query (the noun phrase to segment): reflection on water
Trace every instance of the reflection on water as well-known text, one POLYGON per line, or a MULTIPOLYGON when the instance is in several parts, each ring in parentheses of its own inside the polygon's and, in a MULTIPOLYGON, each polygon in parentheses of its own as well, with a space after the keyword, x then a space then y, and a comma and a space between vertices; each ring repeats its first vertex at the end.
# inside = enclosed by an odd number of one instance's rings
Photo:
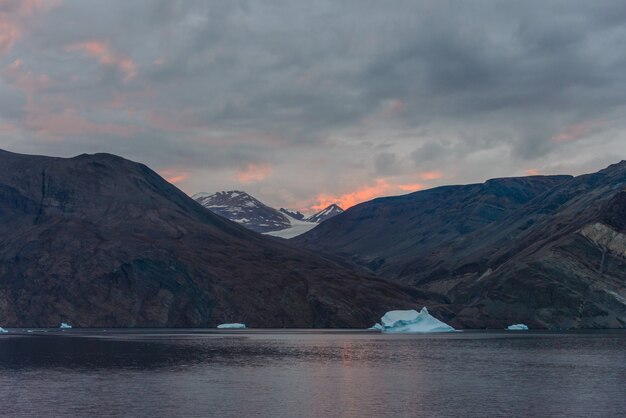
POLYGON ((115 415, 142 416, 412 416, 623 416, 626 409, 626 332, 552 333, 471 332, 431 335, 384 335, 373 333, 327 331, 228 331, 224 332, 151 330, 127 331, 76 330, 17 334, 0 335, 0 403, 4 416, 115 415))

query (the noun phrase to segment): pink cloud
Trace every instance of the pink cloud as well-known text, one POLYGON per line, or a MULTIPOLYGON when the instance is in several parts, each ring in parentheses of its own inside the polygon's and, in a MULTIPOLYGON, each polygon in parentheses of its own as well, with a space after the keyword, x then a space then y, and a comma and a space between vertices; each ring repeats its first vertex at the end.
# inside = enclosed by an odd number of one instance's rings
POLYGON ((574 124, 568 126, 563 130, 550 138, 554 141, 559 142, 567 142, 576 140, 584 137, 588 135, 597 128, 603 126, 603 123, 599 121, 587 121, 583 122, 574 124))
POLYGON ((443 173, 440 171, 427 171, 418 174, 418 177, 422 180, 426 181, 435 180, 441 179, 443 177, 443 173))
POLYGON ((12 48, 15 42, 20 34, 20 28, 13 22, 9 20, 0 17, 0 55, 8 53, 12 48))
POLYGON ((6 80, 23 91, 26 97, 25 112, 23 127, 30 130, 53 136, 88 134, 104 134, 118 136, 128 136, 137 131, 135 126, 93 122, 80 115, 74 106, 61 97, 49 96, 43 94, 55 83, 45 74, 37 74, 25 69, 21 59, 17 59, 2 69, 1 75, 6 80))
POLYGON ((24 19, 39 13, 43 13, 62 4, 60 0, 0 0, 0 55, 4 55, 10 51, 23 32, 21 27, 24 19))
POLYGON ((534 168, 531 168, 524 171, 524 174, 528 176, 533 176, 540 175, 540 171, 539 170, 534 168))
POLYGON ((241 169, 236 172, 236 177, 240 182, 245 184, 250 183, 258 182, 263 180, 271 175, 272 171, 272 167, 268 164, 255 164, 251 163, 242 169, 241 169))
POLYGON ((181 182, 185 180, 189 177, 188 173, 174 168, 169 169, 161 170, 160 174, 170 183, 175 184, 181 182))
POLYGON ((134 78, 138 72, 137 66, 133 60, 127 57, 120 55, 111 49, 109 43, 107 42, 95 40, 82 42, 69 45, 64 48, 68 51, 80 51, 84 53, 88 56, 98 60, 101 65, 105 67, 112 67, 117 69, 123 76, 123 81, 128 81, 134 78))

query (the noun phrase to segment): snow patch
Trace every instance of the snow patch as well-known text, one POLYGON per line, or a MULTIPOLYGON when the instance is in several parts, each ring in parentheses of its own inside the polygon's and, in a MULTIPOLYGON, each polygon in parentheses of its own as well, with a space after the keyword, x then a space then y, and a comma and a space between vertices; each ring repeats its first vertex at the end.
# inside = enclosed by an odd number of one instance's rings
POLYGON ((381 319, 381 323, 373 326, 369 329, 378 329, 385 333, 422 333, 445 332, 455 331, 454 328, 430 315, 426 307, 423 307, 420 312, 413 310, 399 310, 387 312, 381 319))
POLYGON ((225 323, 217 326, 218 329, 245 329, 246 327, 246 325, 242 323, 225 323))

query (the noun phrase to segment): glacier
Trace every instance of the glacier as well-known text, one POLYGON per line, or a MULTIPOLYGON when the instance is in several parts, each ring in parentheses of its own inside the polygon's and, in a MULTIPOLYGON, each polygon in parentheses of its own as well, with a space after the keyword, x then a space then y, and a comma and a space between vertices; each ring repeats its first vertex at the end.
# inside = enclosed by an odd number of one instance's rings
POLYGON ((246 325, 242 323, 225 323, 217 326, 218 329, 245 329, 246 327, 246 325))
POLYGON ((514 324, 509 326, 505 329, 510 330, 527 330, 529 329, 527 325, 523 324, 514 324))
POLYGON ((423 307, 420 312, 413 310, 397 310, 387 312, 381 319, 381 323, 375 325, 369 329, 379 330, 384 333, 422 333, 445 332, 456 331, 453 327, 439 320, 431 315, 426 307, 423 307))
POLYGON ((73 327, 70 324, 62 322, 59 327, 61 329, 70 329, 73 327))

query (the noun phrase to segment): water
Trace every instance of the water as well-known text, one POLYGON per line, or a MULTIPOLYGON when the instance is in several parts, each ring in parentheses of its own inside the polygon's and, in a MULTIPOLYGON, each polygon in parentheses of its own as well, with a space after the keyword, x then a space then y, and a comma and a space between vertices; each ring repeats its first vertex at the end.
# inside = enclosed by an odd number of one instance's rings
POLYGON ((349 331, 257 331, 155 330, 130 331, 74 330, 16 334, 17 329, 0 337, 0 414, 4 416, 113 416, 326 417, 345 416, 434 417, 445 416, 626 417, 626 331, 612 331, 572 333, 533 332, 470 332, 430 335, 388 335, 349 331))

